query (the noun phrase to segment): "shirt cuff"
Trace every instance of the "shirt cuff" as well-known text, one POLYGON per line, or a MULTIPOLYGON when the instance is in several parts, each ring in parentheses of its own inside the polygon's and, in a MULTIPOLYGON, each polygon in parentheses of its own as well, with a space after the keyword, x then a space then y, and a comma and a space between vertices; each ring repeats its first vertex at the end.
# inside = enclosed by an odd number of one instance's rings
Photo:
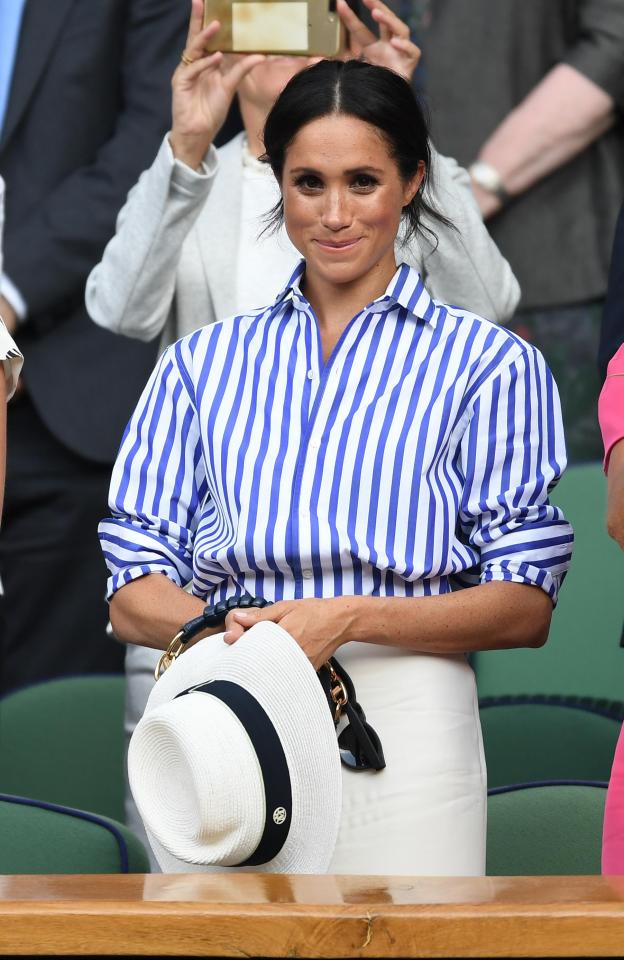
POLYGON ((22 323, 26 320, 28 311, 26 303, 20 292, 13 282, 3 273, 0 278, 0 294, 5 298, 16 313, 18 321, 22 323))
POLYGON ((562 573, 553 573, 543 567, 539 567, 523 561, 503 561, 499 563, 488 564, 481 573, 480 582, 484 583, 496 581, 513 582, 539 587, 548 595, 554 606, 557 602, 560 587, 567 571, 563 569, 562 573))
POLYGON ((614 49, 605 50, 600 43, 596 43, 594 38, 589 37, 586 42, 579 43, 563 57, 561 61, 575 69, 613 98, 614 102, 620 106, 624 103, 624 75, 621 65, 621 51, 617 45, 614 49))
POLYGON ((107 585, 107 599, 110 600, 115 592, 127 584, 142 577, 156 573, 160 573, 166 576, 175 584, 180 587, 184 586, 176 570, 167 565, 163 562, 162 564, 156 563, 135 565, 124 569, 108 578, 107 585))
POLYGON ((215 146, 211 145, 200 166, 199 170, 195 170, 185 163, 174 156, 169 139, 169 134, 165 139, 165 147, 168 158, 173 168, 172 179, 174 183, 184 186, 188 186, 199 181, 213 178, 218 168, 218 155, 215 146))

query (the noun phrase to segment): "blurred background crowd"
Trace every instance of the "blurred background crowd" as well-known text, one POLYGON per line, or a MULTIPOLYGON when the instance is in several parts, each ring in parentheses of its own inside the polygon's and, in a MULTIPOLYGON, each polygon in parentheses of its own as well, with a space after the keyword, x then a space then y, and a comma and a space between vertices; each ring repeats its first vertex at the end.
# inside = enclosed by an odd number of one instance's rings
MULTIPOLYGON (((219 148, 221 180, 211 190, 209 170, 170 155, 171 80, 187 41, 190 2, 182 0, 0 0, 0 174, 6 185, 0 315, 25 357, 24 370, 7 412, 7 477, 0 545, 0 690, 5 696, 50 678, 123 672, 125 650, 107 631, 106 572, 96 532, 106 511, 110 472, 123 430, 162 345, 235 306, 259 291, 222 253, 240 198, 254 196, 256 219, 273 195, 255 166, 261 147, 252 141, 265 103, 247 76, 214 141, 219 148), (145 173, 118 225, 116 220, 134 184, 145 173), (202 254, 196 249, 202 230, 207 242, 202 254), (159 261, 153 251, 157 240, 164 251, 159 261), (168 247, 161 246, 166 220, 168 247)), ((562 484, 567 513, 577 530, 577 579, 555 614, 553 652, 477 656, 484 698, 550 695, 604 702, 624 701, 622 630, 624 611, 624 564, 604 532, 606 488, 597 401, 610 364, 624 341, 624 6, 619 0, 389 0, 389 5, 421 52, 411 79, 430 116, 432 142, 440 157, 439 182, 454 184, 442 212, 456 224, 471 273, 439 281, 433 253, 430 271, 435 294, 508 326, 543 352, 560 389, 570 468, 562 484)), ((624 496, 612 497, 610 532, 624 547, 624 496)), ((373 1, 350 7, 377 36, 373 1)), ((289 270, 279 262, 265 277, 277 293, 289 270)), ((354 29, 351 39, 355 52, 371 42, 354 29)), ((609 435, 613 449, 622 435, 615 426, 609 435)), ((247 232, 247 258, 255 247, 247 232)))

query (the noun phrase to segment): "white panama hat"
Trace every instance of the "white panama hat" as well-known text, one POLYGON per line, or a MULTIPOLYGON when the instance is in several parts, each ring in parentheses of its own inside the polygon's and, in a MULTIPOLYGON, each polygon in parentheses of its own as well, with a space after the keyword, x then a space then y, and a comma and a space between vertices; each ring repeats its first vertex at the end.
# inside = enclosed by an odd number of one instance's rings
POLYGON ((255 625, 231 646, 224 644, 221 633, 204 639, 180 655, 156 683, 130 742, 128 758, 130 786, 157 860, 163 872, 193 872, 236 867, 260 872, 325 873, 330 865, 340 822, 342 789, 341 768, 335 730, 325 694, 310 661, 293 638, 275 623, 264 622, 255 625))

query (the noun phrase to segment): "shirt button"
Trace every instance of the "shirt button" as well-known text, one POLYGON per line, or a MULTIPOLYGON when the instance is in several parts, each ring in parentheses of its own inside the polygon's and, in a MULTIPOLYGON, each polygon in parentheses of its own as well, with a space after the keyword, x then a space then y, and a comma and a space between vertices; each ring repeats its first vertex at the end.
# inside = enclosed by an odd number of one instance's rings
POLYGON ((314 576, 312 570, 308 569, 304 569, 302 572, 304 580, 305 579, 310 579, 314 576))
POLYGON ((309 445, 311 450, 316 451, 320 450, 320 445, 319 441, 315 440, 312 440, 309 445))
POLYGON ((311 382, 314 378, 314 373, 312 370, 308 370, 307 373, 307 377, 311 382))

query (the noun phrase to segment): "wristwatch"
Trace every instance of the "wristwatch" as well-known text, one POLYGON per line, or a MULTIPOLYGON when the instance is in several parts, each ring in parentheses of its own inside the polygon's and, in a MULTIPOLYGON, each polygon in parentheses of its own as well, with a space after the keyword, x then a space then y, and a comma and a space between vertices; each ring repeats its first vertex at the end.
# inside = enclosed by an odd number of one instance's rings
POLYGON ((510 194, 504 188, 500 174, 492 165, 484 161, 477 161, 468 168, 469 175, 477 185, 486 191, 495 195, 503 205, 507 204, 511 198, 510 194))

